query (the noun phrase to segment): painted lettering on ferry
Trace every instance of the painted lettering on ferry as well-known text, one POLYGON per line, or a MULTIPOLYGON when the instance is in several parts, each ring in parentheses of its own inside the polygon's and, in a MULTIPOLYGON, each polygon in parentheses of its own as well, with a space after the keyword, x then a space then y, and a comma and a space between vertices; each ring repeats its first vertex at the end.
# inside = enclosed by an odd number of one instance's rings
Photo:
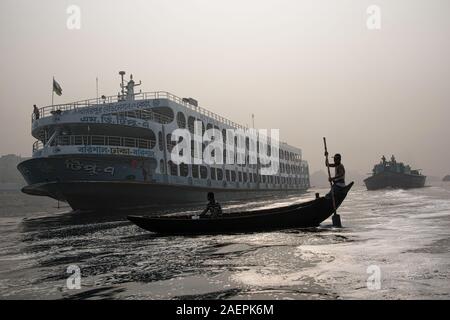
POLYGON ((90 123, 113 124, 117 124, 129 126, 134 127, 138 127, 149 128, 151 124, 147 121, 140 121, 135 119, 131 119, 126 117, 122 117, 112 116, 107 115, 107 116, 98 117, 92 116, 84 116, 80 118, 80 122, 86 123, 90 123))
POLYGON ((102 167, 96 164, 86 164, 81 162, 77 160, 67 160, 65 161, 66 169, 73 171, 83 171, 90 175, 97 175, 101 173, 103 173, 110 174, 112 177, 115 173, 115 168, 111 166, 107 167, 102 167))
POLYGON ((153 152, 150 150, 135 148, 111 147, 95 146, 82 146, 77 148, 77 152, 85 154, 102 154, 123 155, 130 156, 149 157, 153 157, 153 152))
POLYGON ((107 113, 114 113, 127 111, 141 109, 150 108, 151 106, 150 101, 146 100, 145 101, 125 102, 115 103, 111 104, 107 104, 104 106, 99 106, 87 108, 82 108, 71 111, 73 114, 90 115, 99 115, 107 113))

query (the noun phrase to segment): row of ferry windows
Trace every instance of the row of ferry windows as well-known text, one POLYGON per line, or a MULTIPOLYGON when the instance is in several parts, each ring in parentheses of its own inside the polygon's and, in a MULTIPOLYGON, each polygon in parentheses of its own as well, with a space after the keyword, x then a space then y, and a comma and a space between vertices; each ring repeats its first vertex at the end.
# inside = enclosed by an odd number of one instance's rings
MULTIPOLYGON (((186 128, 186 124, 191 133, 194 133, 194 125, 195 121, 200 121, 202 125, 202 135, 205 131, 205 127, 204 122, 200 119, 190 116, 189 115, 187 123, 186 121, 186 116, 182 112, 178 112, 176 118, 177 124, 179 128, 186 128)), ((288 152, 287 150, 283 150, 279 149, 279 158, 282 160, 295 161, 299 162, 301 159, 300 155, 293 152, 288 152)), ((166 140, 167 142, 167 147, 170 151, 172 146, 177 143, 171 142, 171 136, 169 133, 166 140)), ((159 143, 159 147, 161 151, 163 150, 162 133, 163 132, 159 132, 158 137, 159 143)), ((213 126, 210 122, 206 126, 207 130, 214 128, 217 130, 221 129, 217 126, 213 126)), ((226 130, 223 128, 222 133, 224 144, 226 141, 226 130)), ((131 113, 133 117, 138 117, 134 113, 139 111, 129 112, 125 113, 126 116, 130 116, 131 113)), ((249 141, 247 137, 246 142, 247 151, 249 148, 249 141)), ((267 152, 270 157, 272 148, 268 148, 267 152)), ((155 145, 151 145, 150 148, 152 149, 155 145)), ((235 137, 235 144, 237 144, 237 140, 235 137)), ((138 112, 143 112, 146 110, 141 110, 138 112)), ((153 138, 149 140, 153 142, 153 138)))
MULTIPOLYGON (((280 160, 289 160, 297 162, 300 162, 300 157, 298 154, 290 153, 286 151, 280 149, 280 160)), ((171 140, 171 134, 167 134, 166 141, 167 146, 166 147, 169 153, 176 146, 177 142, 171 140)), ((159 132, 158 137, 159 143, 159 147, 160 151, 163 151, 163 145, 162 132, 159 132)), ((191 156, 194 157, 194 141, 191 141, 191 156)), ((206 149, 206 144, 202 143, 202 152, 206 149)), ((270 157, 272 148, 268 148, 267 153, 270 157)), ((223 151, 223 158, 226 159, 226 148, 223 151)), ((247 154, 246 159, 246 163, 249 163, 249 157, 247 154)), ((237 144, 236 137, 235 139, 235 147, 237 144)), ((214 156, 214 152, 213 150, 212 156, 214 156)), ((247 152, 248 150, 248 143, 247 145, 247 152)), ((179 141, 181 143, 181 137, 179 141)), ((236 155, 235 160, 236 162, 236 155)), ((290 169, 285 169, 288 170, 290 169)))
MULTIPOLYGON (((284 160, 293 161, 300 161, 301 159, 300 155, 293 152, 288 152, 287 150, 283 150, 279 149, 279 155, 280 159, 284 160)), ((194 117, 193 116, 189 116, 187 123, 189 131, 193 134, 194 132, 194 125, 195 121, 200 121, 202 124, 202 135, 205 131, 205 126, 202 120, 194 117)), ((177 112, 177 124, 179 128, 186 128, 186 116, 181 112, 177 112)), ((217 130, 221 130, 218 126, 214 126, 208 122, 206 129, 207 130, 214 128, 217 130)), ((167 148, 169 148, 171 143, 171 136, 169 133, 167 136, 167 148)), ((226 142, 226 131, 224 128, 222 131, 222 135, 224 143, 226 142)), ((162 151, 162 134, 160 131, 160 148, 162 151)), ((246 137, 246 146, 248 151, 249 145, 249 141, 246 137)), ((271 148, 268 148, 268 154, 270 157, 271 148)), ((235 138, 235 144, 237 144, 237 138, 235 138)))
MULTIPOLYGON (((210 179, 220 181, 226 180, 228 182, 248 182, 253 183, 258 181, 258 176, 256 173, 238 172, 211 167, 210 170, 210 179)), ((279 184, 300 184, 301 179, 298 177, 285 177, 273 176, 259 175, 259 181, 264 183, 279 184)), ((172 161, 168 161, 168 175, 187 177, 189 174, 189 168, 187 164, 176 165, 172 161)), ((196 165, 192 165, 192 177, 199 179, 208 179, 208 169, 206 166, 196 165)), ((165 168, 163 159, 160 162, 160 167, 163 174, 165 169, 165 168)))

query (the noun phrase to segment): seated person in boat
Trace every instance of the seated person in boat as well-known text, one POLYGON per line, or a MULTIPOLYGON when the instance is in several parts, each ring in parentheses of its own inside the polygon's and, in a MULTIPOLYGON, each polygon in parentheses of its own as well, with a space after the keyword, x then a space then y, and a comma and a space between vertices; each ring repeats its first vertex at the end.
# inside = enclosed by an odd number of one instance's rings
POLYGON ((220 205, 219 203, 215 201, 215 198, 214 193, 210 192, 209 192, 207 196, 208 202, 207 206, 200 216, 201 217, 212 216, 210 217, 218 216, 222 214, 222 210, 220 205), (209 212, 209 216, 208 214, 209 212))
POLYGON ((325 154, 326 158, 327 156, 326 165, 328 167, 334 167, 335 169, 335 176, 328 179, 333 183, 332 189, 335 193, 341 191, 338 189, 345 187, 345 169, 342 163, 341 162, 341 155, 339 154, 335 154, 333 158, 334 159, 334 163, 332 163, 332 164, 328 162, 328 153, 325 154))

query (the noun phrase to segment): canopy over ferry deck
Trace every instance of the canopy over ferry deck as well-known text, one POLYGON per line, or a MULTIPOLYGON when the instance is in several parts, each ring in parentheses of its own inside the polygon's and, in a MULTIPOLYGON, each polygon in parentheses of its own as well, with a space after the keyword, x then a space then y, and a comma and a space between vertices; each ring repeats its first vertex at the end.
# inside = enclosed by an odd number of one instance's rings
MULTIPOLYGON (((205 202, 205 192, 214 191, 218 200, 245 199, 282 193, 305 192, 309 187, 308 163, 303 160, 301 150, 285 143, 279 143, 279 169, 276 174, 268 175, 262 174, 260 163, 251 164, 247 161, 243 164, 228 163, 218 164, 177 164, 171 160, 171 152, 176 144, 170 137, 175 129, 187 129, 193 134, 195 122, 200 121, 203 131, 210 129, 221 130, 226 141, 226 130, 247 128, 203 108, 193 98, 180 98, 168 92, 156 92, 134 93, 135 82, 131 78, 126 86, 123 82, 124 71, 122 77, 121 93, 117 95, 40 108, 32 117, 32 136, 37 139, 33 146, 33 158, 19 164, 18 168, 28 185, 21 190, 29 195, 46 196, 69 203, 73 209, 90 210, 118 208, 130 208, 175 203, 205 202)), ((274 152, 275 148, 269 145, 268 153, 274 152)), ((248 144, 246 140, 246 159, 248 160, 248 144)))

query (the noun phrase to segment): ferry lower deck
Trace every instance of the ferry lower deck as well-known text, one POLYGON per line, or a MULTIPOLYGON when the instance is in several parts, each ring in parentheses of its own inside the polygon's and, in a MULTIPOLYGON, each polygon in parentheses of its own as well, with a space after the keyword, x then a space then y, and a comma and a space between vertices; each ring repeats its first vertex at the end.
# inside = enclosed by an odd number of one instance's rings
POLYGON ((218 201, 239 200, 285 194, 304 193, 309 186, 303 180, 292 177, 270 176, 257 176, 241 170, 230 170, 201 166, 204 170, 193 170, 194 166, 187 166, 183 171, 181 166, 172 165, 172 170, 168 170, 162 174, 155 170, 157 163, 151 159, 122 156, 61 155, 52 157, 40 158, 35 158, 22 162, 18 167, 28 184, 22 191, 28 194, 38 196, 46 196, 68 203, 75 210, 92 210, 136 208, 172 204, 195 203, 205 202, 207 192, 214 192, 218 201), (206 178, 201 176, 200 171, 206 173, 206 178))

